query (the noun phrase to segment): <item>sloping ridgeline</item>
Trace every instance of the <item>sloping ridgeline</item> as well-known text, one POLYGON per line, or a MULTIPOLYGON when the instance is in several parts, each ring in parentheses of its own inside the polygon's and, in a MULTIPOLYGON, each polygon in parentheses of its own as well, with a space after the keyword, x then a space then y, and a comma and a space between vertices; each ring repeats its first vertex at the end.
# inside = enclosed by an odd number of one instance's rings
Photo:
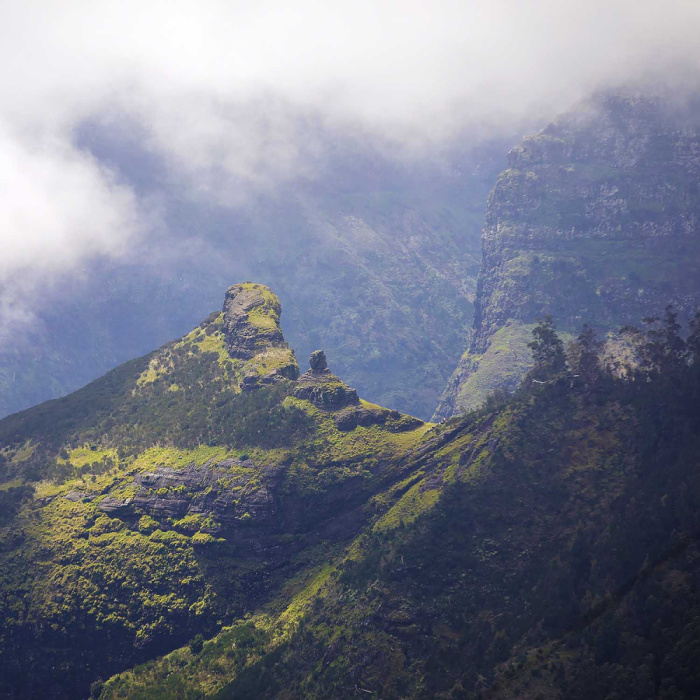
POLYGON ((496 389, 514 390, 531 361, 527 346, 531 330, 538 318, 551 313, 565 334, 576 334, 585 322, 603 331, 614 331, 643 317, 660 313, 669 302, 688 320, 700 300, 700 134, 697 121, 698 109, 681 108, 663 101, 602 94, 561 117, 538 134, 526 138, 509 153, 509 168, 501 173, 489 199, 482 241, 483 264, 478 280, 473 339, 447 386, 435 416, 439 420, 478 406, 496 389))
POLYGON ((550 698, 693 698, 700 692, 695 652, 699 643, 700 419, 700 326, 683 342, 673 313, 646 334, 627 334, 635 363, 606 368, 591 333, 583 333, 567 354, 550 324, 537 325, 532 348, 536 365, 515 397, 436 427, 366 402, 329 370, 323 354, 315 352, 303 376, 279 329, 280 303, 267 287, 246 283, 229 288, 222 313, 213 315, 186 337, 111 373, 78 393, 1 421, 2 469, 0 540, 0 694, 10 697, 344 697, 369 694, 383 697, 550 698))
POLYGON ((444 156, 395 158, 389 154, 394 148, 368 144, 366 135, 345 138, 317 124, 303 126, 320 146, 313 156, 313 168, 302 171, 295 182, 249 198, 242 208, 232 202, 194 201, 186 187, 173 184, 168 164, 130 140, 119 137, 120 128, 86 124, 78 136, 80 147, 126 181, 160 199, 168 230, 167 250, 156 236, 150 246, 118 262, 93 258, 84 274, 47 287, 31 309, 36 322, 21 325, 0 341, 0 417, 73 391, 121 364, 186 333, 218 304, 221 291, 234 279, 253 279, 271 284, 285 304, 285 335, 302 358, 322 346, 337 371, 371 401, 428 419, 432 414, 445 385, 464 348, 473 317, 473 302, 480 259, 480 236, 488 192, 505 162, 505 152, 511 139, 472 146, 473 138, 451 143, 444 156))
POLYGON ((223 308, 182 339, 120 367, 77 392, 0 421, 0 697, 86 697, 95 681, 174 648, 199 635, 208 635, 300 585, 314 572, 323 571, 367 520, 367 499, 410 472, 412 462, 406 456, 431 427, 417 419, 364 402, 327 368, 322 352, 314 356, 314 368, 300 378, 296 357, 283 338, 279 324, 281 309, 277 297, 264 285, 244 284, 229 288, 223 308))
POLYGON ((673 313, 645 335, 631 334, 637 364, 608 369, 599 358, 600 347, 594 336, 584 331, 567 353, 549 323, 537 326, 532 348, 536 365, 512 400, 444 423, 403 457, 412 465, 400 482, 379 488, 366 505, 368 521, 348 546, 328 552, 327 560, 301 571, 271 601, 204 643, 195 642, 164 657, 117 676, 98 688, 103 698, 269 697, 294 698, 353 697, 607 699, 694 698, 700 694, 697 653, 700 636, 700 475, 698 471, 700 452, 700 326, 696 323, 686 343, 681 340, 673 313))

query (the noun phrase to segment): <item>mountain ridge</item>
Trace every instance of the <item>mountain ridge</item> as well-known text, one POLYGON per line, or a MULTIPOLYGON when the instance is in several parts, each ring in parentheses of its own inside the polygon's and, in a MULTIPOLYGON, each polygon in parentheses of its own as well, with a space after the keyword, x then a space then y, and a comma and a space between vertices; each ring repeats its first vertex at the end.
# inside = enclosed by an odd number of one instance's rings
MULTIPOLYGON (((643 359, 634 381, 605 372, 581 374, 575 363, 597 356, 585 334, 577 340, 580 355, 570 355, 566 365, 536 365, 540 383, 528 381, 510 401, 446 422, 423 447, 423 468, 392 492, 389 509, 378 514, 330 567, 308 578, 306 587, 226 629, 199 649, 185 648, 107 681, 100 697, 247 697, 352 697, 362 693, 393 697, 580 699, 593 697, 692 698, 700 686, 692 661, 697 634, 698 527, 697 412, 690 410, 700 393, 699 361, 690 359, 670 317, 662 328, 639 338, 643 359)), ((690 356, 698 352, 699 318, 688 342, 690 356)), ((562 341, 542 333, 544 357, 562 341)))
POLYGON ((1 539, 3 615, 0 649, 5 664, 1 693, 25 696, 85 693, 91 673, 105 675, 167 650, 196 632, 213 632, 217 625, 273 594, 308 559, 312 562, 349 536, 364 522, 366 501, 380 484, 392 484, 411 466, 396 460, 431 428, 419 420, 363 401, 314 357, 318 379, 307 401, 294 354, 281 335, 279 299, 264 285, 245 283, 228 288, 222 312, 215 312, 189 334, 144 357, 121 366, 77 392, 0 420, 0 493, 7 508, 1 539), (97 635, 109 640, 110 649, 90 641, 97 635))
POLYGON ((395 158, 387 146, 336 134, 319 135, 324 145, 311 173, 239 205, 227 198, 218 204, 203 202, 169 177, 168 164, 97 124, 82 148, 113 168, 125 182, 140 182, 147 167, 151 188, 142 194, 163 201, 164 229, 139 242, 134 253, 118 260, 93 259, 78 275, 45 282, 44 293, 25 299, 30 322, 0 329, 0 415, 5 415, 75 390, 120 364, 185 334, 220 303, 220 293, 234 280, 252 279, 272 286, 286 307, 283 325, 287 339, 303 358, 322 346, 336 371, 370 400, 428 420, 463 346, 464 334, 471 324, 480 253, 479 242, 486 196, 502 165, 509 138, 477 144, 462 136, 446 150, 415 159, 395 158))
POLYGON ((623 371, 608 369, 595 336, 583 331, 566 352, 550 321, 537 327, 532 343, 536 367, 513 398, 492 399, 485 408, 435 426, 364 401, 329 370, 322 351, 312 354, 309 372, 291 381, 265 353, 283 350, 282 368, 296 367, 291 350, 278 334, 280 306, 268 287, 249 283, 229 288, 224 312, 216 312, 184 338, 118 369, 79 392, 0 421, 2 465, 0 540, 2 694, 11 697, 62 697, 91 694, 95 697, 348 697, 360 692, 403 697, 583 697, 593 682, 604 698, 640 673, 644 679, 631 699, 692 697, 695 680, 687 666, 696 636, 692 617, 700 602, 689 583, 699 572, 693 534, 699 530, 698 413, 690 409, 700 396, 700 318, 684 341, 672 310, 658 325, 629 336, 638 359, 623 371), (634 611, 658 604, 666 611, 661 646, 652 620, 634 611), (247 357, 232 358, 229 345, 247 357))
POLYGON ((509 168, 502 172, 489 197, 482 239, 482 265, 477 286, 473 332, 469 347, 449 381, 433 419, 438 420, 481 404, 492 391, 514 389, 531 363, 527 343, 536 319, 551 313, 565 337, 573 337, 585 322, 605 333, 639 321, 643 316, 660 315, 669 303, 688 321, 700 301, 700 239, 697 234, 700 217, 700 195, 697 184, 700 173, 700 130, 693 114, 663 99, 603 93, 563 115, 539 133, 526 138, 508 154, 509 168))

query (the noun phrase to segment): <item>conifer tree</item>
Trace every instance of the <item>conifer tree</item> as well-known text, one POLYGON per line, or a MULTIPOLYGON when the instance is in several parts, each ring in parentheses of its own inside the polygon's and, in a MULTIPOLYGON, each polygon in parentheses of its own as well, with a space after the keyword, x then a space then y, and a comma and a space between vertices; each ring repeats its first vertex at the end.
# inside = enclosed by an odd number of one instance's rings
POLYGON ((534 364, 529 377, 536 382, 542 382, 557 378, 565 373, 567 368, 565 351, 563 343, 557 334, 551 315, 546 315, 544 319, 540 319, 532 331, 533 339, 527 346, 532 350, 534 364))
POLYGON ((591 387, 596 385, 601 375, 600 355, 603 343, 598 338, 594 329, 585 324, 578 337, 570 343, 567 349, 567 361, 573 374, 578 376, 580 382, 587 386, 591 387))
POLYGON ((679 332, 681 327, 677 319, 677 314, 671 306, 667 306, 663 318, 651 317, 642 319, 647 326, 646 335, 641 354, 641 368, 648 374, 659 374, 668 376, 686 364, 686 344, 679 332))

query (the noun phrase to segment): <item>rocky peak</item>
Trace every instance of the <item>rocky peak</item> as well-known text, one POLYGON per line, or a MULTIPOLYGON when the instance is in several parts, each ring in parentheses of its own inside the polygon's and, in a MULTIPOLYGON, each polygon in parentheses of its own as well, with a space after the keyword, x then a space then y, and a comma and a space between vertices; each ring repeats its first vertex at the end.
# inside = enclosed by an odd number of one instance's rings
POLYGON ((317 350, 312 352, 309 360, 311 369, 314 373, 329 372, 327 361, 325 354, 323 350, 317 350))
POLYGON ((230 286, 226 293, 223 307, 226 342, 229 353, 232 357, 249 361, 262 350, 269 347, 287 347, 280 325, 281 305, 276 295, 265 284, 243 283, 230 286))
POLYGON ((319 408, 334 411, 342 409, 352 405, 359 405, 359 398, 355 389, 349 387, 329 370, 324 350, 315 350, 309 358, 310 369, 299 378, 293 395, 297 398, 307 400, 319 408))
POLYGON ((281 305, 277 296, 265 285, 253 283, 243 283, 231 286, 226 293, 223 308, 223 325, 226 347, 231 357, 244 361, 242 388, 248 390, 283 379, 296 379, 299 371, 293 351, 285 341, 280 325, 281 305))

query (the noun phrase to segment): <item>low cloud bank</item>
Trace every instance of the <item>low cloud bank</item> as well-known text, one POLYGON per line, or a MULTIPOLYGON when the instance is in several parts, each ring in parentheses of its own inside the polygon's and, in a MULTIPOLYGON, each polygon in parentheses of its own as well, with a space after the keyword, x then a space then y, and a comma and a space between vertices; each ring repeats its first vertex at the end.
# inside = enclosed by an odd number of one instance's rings
POLYGON ((93 256, 123 256, 162 223, 131 185, 78 146, 77 132, 86 121, 99 121, 106 127, 127 121, 138 125, 143 146, 167 163, 170 179, 199 199, 242 204, 250 193, 265 191, 311 173, 321 148, 318 131, 361 134, 395 146, 398 152, 419 157, 466 130, 478 139, 528 119, 547 119, 596 89, 633 84, 661 84, 680 94, 696 89, 700 55, 697 46, 700 6, 696 0, 605 0, 475 0, 319 2, 314 0, 243 2, 205 0, 183 1, 7 0, 0 33, 0 221, 0 287, 4 289, 0 316, 19 315, 23 298, 49 277, 78 271, 93 256))

